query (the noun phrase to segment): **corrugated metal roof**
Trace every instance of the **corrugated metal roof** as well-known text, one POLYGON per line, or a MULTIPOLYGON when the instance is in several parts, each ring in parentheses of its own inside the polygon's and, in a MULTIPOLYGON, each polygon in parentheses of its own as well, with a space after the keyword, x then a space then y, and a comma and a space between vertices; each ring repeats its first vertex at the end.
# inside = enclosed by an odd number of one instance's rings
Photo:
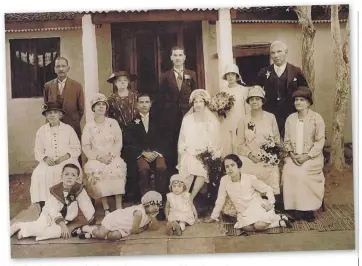
POLYGON ((28 29, 15 29, 5 30, 5 33, 11 33, 28 32, 38 32, 55 31, 59 31, 76 30, 80 30, 83 28, 80 26, 76 26, 78 27, 62 27, 50 28, 46 28, 28 29))
POLYGON ((19 22, 36 21, 57 20, 71 20, 75 18, 78 13, 79 12, 43 12, 41 13, 9 13, 5 14, 5 22, 19 22))
MULTIPOLYGON (((233 20, 232 23, 235 24, 252 23, 266 23, 283 24, 297 24, 300 22, 297 20, 233 20)), ((330 23, 330 20, 314 20, 313 23, 330 23)), ((342 22, 347 22, 347 19, 343 19, 339 21, 342 22)))

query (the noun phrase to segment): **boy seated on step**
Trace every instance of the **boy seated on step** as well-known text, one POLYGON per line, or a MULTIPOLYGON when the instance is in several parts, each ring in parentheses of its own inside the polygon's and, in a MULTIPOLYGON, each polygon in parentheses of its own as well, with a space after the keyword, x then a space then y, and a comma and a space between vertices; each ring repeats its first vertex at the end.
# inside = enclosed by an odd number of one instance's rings
POLYGON ((95 223, 95 211, 90 198, 82 185, 76 182, 80 173, 80 169, 74 164, 67 164, 63 167, 62 174, 62 182, 50 188, 50 193, 51 195, 45 203, 45 205, 38 219, 32 222, 16 222, 12 225, 10 230, 11 236, 17 232, 18 232, 17 237, 19 239, 35 236, 36 237, 36 241, 48 239, 61 238, 68 239, 70 236, 70 232, 67 224, 78 216, 78 209, 79 207, 90 225, 95 223))

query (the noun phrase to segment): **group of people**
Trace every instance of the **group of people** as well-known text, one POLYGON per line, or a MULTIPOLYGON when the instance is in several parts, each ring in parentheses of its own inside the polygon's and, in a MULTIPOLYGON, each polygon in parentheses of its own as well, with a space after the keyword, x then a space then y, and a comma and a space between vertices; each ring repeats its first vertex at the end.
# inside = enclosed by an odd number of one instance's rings
POLYGON ((209 108, 211 97, 206 90, 197 88, 195 72, 184 68, 186 56, 182 47, 172 47, 171 57, 174 67, 161 75, 159 91, 155 98, 146 93, 137 94, 130 87, 130 82, 138 77, 124 71, 114 72, 107 81, 113 85, 114 93, 108 98, 100 93, 95 94, 90 103, 94 118, 80 131, 80 121, 84 112, 84 98, 81 85, 67 76, 70 66, 64 57, 56 58, 55 68, 58 78, 45 84, 45 102, 42 112, 48 122, 37 131, 35 145, 35 157, 39 164, 32 174, 30 191, 32 203, 40 207, 41 215, 37 221, 30 223, 16 223, 12 225, 11 234, 18 232, 18 238, 36 236, 37 240, 58 237, 78 236, 82 238, 120 239, 132 233, 139 233, 149 228, 157 228, 157 220, 167 219, 167 233, 181 235, 187 226, 199 221, 194 201, 204 184, 209 182, 209 174, 197 156, 208 148, 222 153, 224 175, 221 179, 214 208, 205 222, 218 221, 221 213, 237 216, 236 228, 249 231, 261 230, 278 226, 291 227, 291 221, 297 219, 314 220, 314 211, 320 208, 324 197, 323 150, 325 138, 325 125, 322 117, 310 108, 313 103, 312 93, 300 69, 286 62, 288 49, 283 42, 277 41, 270 46, 270 53, 273 64, 261 70, 258 75, 258 83, 248 88, 243 82, 238 67, 234 64, 228 65, 222 77, 229 85, 221 90, 233 96, 235 101, 226 118, 219 119, 209 108), (265 165, 257 153, 268 138, 284 145, 288 155, 282 165, 265 165), (68 231, 66 224, 74 219, 79 207, 90 224, 68 231), (91 199, 100 199, 106 216, 100 225, 95 225, 95 211, 91 199), (125 193, 142 203, 122 210, 122 200, 125 193), (108 201, 109 196, 115 196, 116 210, 111 212, 108 201), (81 150, 88 160, 82 169, 80 162, 81 150))

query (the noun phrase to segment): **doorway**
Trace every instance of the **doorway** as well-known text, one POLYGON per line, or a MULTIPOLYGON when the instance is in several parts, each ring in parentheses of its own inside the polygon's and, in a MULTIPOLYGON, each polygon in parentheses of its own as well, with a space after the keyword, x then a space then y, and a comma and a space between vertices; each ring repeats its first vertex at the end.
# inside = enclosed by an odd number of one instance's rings
POLYGON ((121 70, 126 70, 133 74, 137 75, 137 79, 131 83, 131 89, 138 92, 151 93, 151 97, 158 91, 161 74, 172 67, 172 63, 170 59, 171 48, 176 45, 184 46, 186 55, 185 67, 196 72, 197 76, 198 87, 203 88, 205 83, 204 78, 203 52, 202 45, 202 33, 201 22, 197 21, 191 22, 143 22, 121 23, 112 24, 111 28, 112 48, 112 67, 114 71, 121 70))

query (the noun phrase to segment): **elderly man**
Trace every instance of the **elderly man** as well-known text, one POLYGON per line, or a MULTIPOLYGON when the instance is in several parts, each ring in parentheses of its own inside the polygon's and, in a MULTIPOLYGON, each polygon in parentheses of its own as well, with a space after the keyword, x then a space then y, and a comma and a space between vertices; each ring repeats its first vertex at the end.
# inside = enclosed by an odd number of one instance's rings
POLYGON ((44 89, 44 102, 60 102, 64 111, 66 112, 63 117, 62 122, 63 122, 71 126, 75 131, 79 139, 81 139, 81 133, 80 122, 84 113, 84 96, 82 86, 80 83, 72 79, 67 76, 70 69, 70 67, 67 59, 63 57, 58 57, 55 61, 55 66, 54 70, 57 75, 57 78, 46 83, 44 89))
POLYGON ((167 163, 171 174, 177 173, 176 167, 177 163, 177 145, 182 119, 190 108, 189 102, 189 98, 192 92, 197 88, 196 75, 194 71, 189 70, 184 67, 184 63, 186 59, 183 47, 176 46, 171 49, 171 55, 170 57, 174 67, 162 74, 160 81, 160 89, 155 103, 157 112, 157 116, 162 127, 166 135, 165 143, 166 141, 168 149, 164 152, 168 155, 169 159, 167 163))
POLYGON ((264 88, 266 101, 264 105, 264 110, 274 114, 276 118, 281 136, 284 137, 284 128, 286 119, 291 113, 295 112, 292 96, 293 92, 300 86, 308 86, 307 82, 300 68, 289 63, 287 63, 287 59, 288 49, 285 43, 280 41, 276 41, 271 44, 270 50, 270 54, 273 64, 260 70, 258 77, 258 84, 264 88))

